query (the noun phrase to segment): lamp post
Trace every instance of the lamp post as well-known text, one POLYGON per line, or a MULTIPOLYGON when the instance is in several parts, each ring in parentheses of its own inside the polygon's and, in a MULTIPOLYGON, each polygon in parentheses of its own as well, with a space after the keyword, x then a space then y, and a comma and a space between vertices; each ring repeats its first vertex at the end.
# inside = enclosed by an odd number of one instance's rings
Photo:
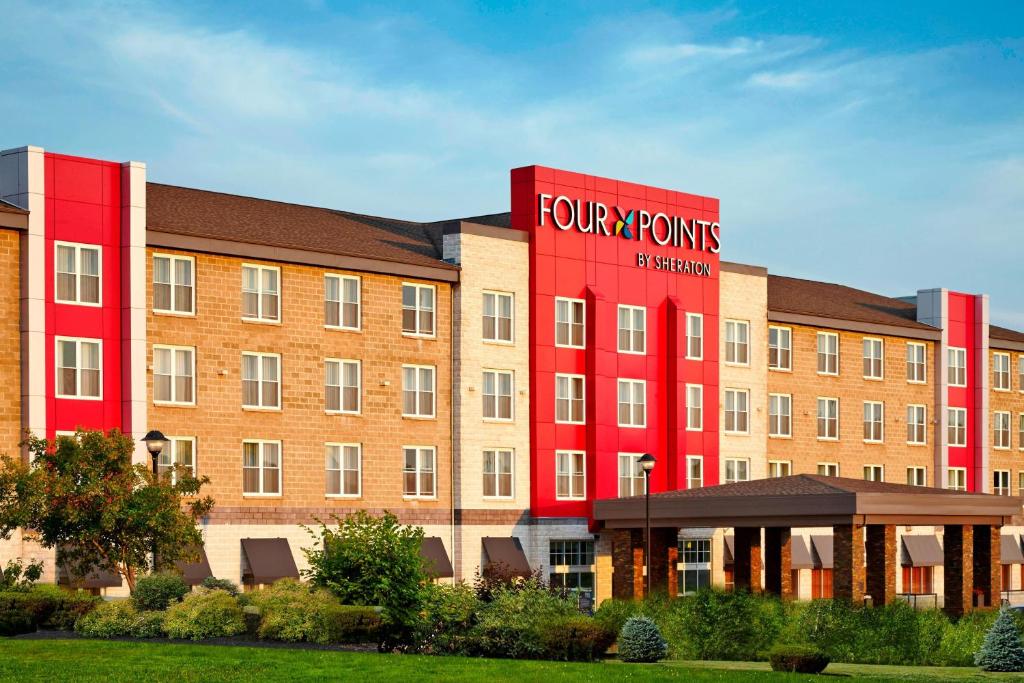
MULTIPOLYGON (((158 463, 160 454, 167 443, 166 437, 159 430, 151 430, 140 440, 146 443, 146 447, 152 458, 152 471, 155 481, 158 474, 158 463)), ((156 572, 156 564, 157 558, 156 545, 154 540, 152 552, 153 571, 156 572)))
POLYGON ((651 542, 650 519, 650 475, 656 463, 656 459, 651 453, 646 453, 639 458, 638 462, 645 476, 645 585, 644 596, 648 598, 650 594, 651 568, 651 542))

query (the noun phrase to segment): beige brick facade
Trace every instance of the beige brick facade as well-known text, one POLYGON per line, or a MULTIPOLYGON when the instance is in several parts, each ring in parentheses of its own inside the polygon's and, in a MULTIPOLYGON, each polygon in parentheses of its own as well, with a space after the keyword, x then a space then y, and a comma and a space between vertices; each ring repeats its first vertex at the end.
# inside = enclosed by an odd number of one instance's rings
POLYGON ((20 231, 0 227, 0 347, 5 351, 0 356, 0 454, 14 456, 19 453, 18 445, 22 439, 21 395, 22 389, 21 377, 20 328, 21 313, 20 248, 20 231))
MULTIPOLYGON (((989 368, 994 369, 993 357, 998 353, 1008 355, 1010 360, 1010 386, 1008 390, 996 390, 994 377, 990 379, 989 408, 991 415, 989 420, 990 472, 1003 471, 1010 471, 1010 490, 1013 495, 1024 495, 1021 485, 1024 481, 1024 434, 1021 421, 1024 417, 1024 390, 1020 370, 1024 352, 1008 349, 994 348, 989 351, 989 368), (994 416, 995 412, 1008 412, 1010 416, 1010 429, 1009 448, 996 448, 995 432, 996 421, 994 416)), ((989 480, 987 491, 991 491, 993 482, 989 480)))

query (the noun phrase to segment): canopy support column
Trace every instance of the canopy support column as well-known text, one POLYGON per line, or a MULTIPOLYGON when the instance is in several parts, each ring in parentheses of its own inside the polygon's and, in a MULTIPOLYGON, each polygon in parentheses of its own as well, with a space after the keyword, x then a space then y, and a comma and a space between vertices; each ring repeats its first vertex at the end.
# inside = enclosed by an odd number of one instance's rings
POLYGON ((838 524, 833 526, 833 597, 858 604, 863 602, 866 582, 864 558, 864 526, 860 524, 838 524))
POLYGON ((973 527, 973 567, 974 591, 979 597, 978 607, 998 607, 1001 601, 1002 583, 1000 556, 1001 550, 1001 527, 993 525, 986 525, 973 527))
POLYGON ((765 551, 764 555, 765 577, 765 591, 779 596, 785 600, 794 599, 796 588, 793 584, 792 557, 792 542, 791 529, 787 527, 766 527, 765 532, 765 551))
POLYGON ((896 569, 897 553, 895 525, 873 525, 867 525, 866 558, 866 592, 871 596, 873 605, 878 606, 892 604, 896 598, 896 569))
POLYGON ((761 541, 761 527, 735 527, 734 532, 734 587, 736 591, 747 590, 751 592, 761 592, 762 588, 761 577, 762 564, 761 541))
POLYGON ((959 616, 973 609, 973 591, 974 579, 973 575, 974 563, 974 527, 969 525, 945 525, 943 543, 944 609, 948 614, 959 616))

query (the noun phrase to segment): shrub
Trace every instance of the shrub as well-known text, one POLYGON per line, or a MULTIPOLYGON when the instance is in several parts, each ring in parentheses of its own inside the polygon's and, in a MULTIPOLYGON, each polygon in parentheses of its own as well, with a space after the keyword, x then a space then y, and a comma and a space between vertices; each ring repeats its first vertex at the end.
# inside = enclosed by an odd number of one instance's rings
POLYGON ((1009 610, 1004 607, 1000 611, 999 616, 987 633, 981 646, 974 659, 975 665, 986 671, 1009 672, 1024 672, 1024 647, 1021 643, 1020 632, 1009 610))
POLYGON ((602 623, 590 617, 577 615, 562 618, 542 624, 540 628, 540 638, 545 659, 564 661, 593 661, 600 658, 615 641, 615 632, 610 630, 602 623))
POLYGON ((76 630, 84 636, 102 638, 126 637, 147 638, 159 637, 163 635, 164 612, 140 612, 130 600, 106 601, 76 623, 76 630))
POLYGON ((782 603, 777 598, 760 596, 745 592, 728 592, 712 589, 702 589, 692 596, 677 600, 657 618, 673 641, 672 656, 694 659, 743 660, 763 659, 763 653, 775 642, 784 623, 785 613, 782 603))
POLYGON ((667 653, 667 644, 655 622, 647 617, 635 616, 627 619, 618 637, 619 653, 620 659, 627 662, 656 662, 664 658, 667 653))
POLYGON ((621 600, 609 599, 602 602, 594 614, 594 618, 616 634, 620 632, 627 619, 633 616, 643 614, 643 602, 632 600, 621 600))
POLYGON ((821 673, 829 663, 828 657, 815 647, 810 645, 787 645, 779 644, 770 649, 768 656, 770 664, 773 671, 816 674, 821 673))
POLYGON ((369 607, 341 605, 329 591, 311 588, 296 581, 287 579, 276 582, 272 587, 246 595, 250 606, 258 611, 260 621, 256 633, 261 638, 291 642, 309 642, 321 644, 348 642, 366 642, 375 640, 381 624, 381 617, 375 609, 369 607))
POLYGON ((473 589, 462 583, 452 585, 431 583, 424 586, 422 592, 422 611, 415 627, 413 641, 416 651, 437 654, 460 654, 465 652, 470 631, 477 622, 480 610, 482 606, 473 589))
POLYGON ((34 625, 42 629, 65 630, 72 630, 77 619, 93 610, 102 600, 83 591, 68 591, 53 585, 41 584, 28 588, 0 593, 0 611, 21 610, 29 614, 34 625))
POLYGON ((0 608, 0 636, 8 637, 36 631, 36 625, 31 614, 26 610, 22 608, 0 608))
POLYGON ((518 587, 498 587, 495 591, 491 602, 484 604, 480 611, 478 624, 472 631, 467 644, 468 654, 504 658, 539 658, 543 656, 545 647, 540 630, 545 623, 578 615, 575 602, 559 595, 552 593, 534 580, 528 580, 518 587))
POLYGON ((168 637, 196 640, 237 635, 245 632, 245 622, 243 612, 236 599, 225 591, 215 590, 190 593, 182 602, 173 605, 167 610, 164 624, 168 637))
POLYGON ((137 608, 141 610, 166 610, 171 604, 179 602, 190 592, 190 588, 181 577, 175 574, 160 573, 148 575, 138 579, 131 599, 137 608))
POLYGON ((936 661, 926 663, 933 664, 955 666, 972 666, 974 662, 974 655, 982 646, 986 634, 997 617, 996 613, 988 611, 976 611, 965 614, 954 621, 948 621, 943 633, 936 661))
POLYGON ((201 584, 202 587, 211 590, 222 590, 234 596, 238 596, 240 591, 237 585, 230 580, 217 578, 211 576, 204 579, 201 584))

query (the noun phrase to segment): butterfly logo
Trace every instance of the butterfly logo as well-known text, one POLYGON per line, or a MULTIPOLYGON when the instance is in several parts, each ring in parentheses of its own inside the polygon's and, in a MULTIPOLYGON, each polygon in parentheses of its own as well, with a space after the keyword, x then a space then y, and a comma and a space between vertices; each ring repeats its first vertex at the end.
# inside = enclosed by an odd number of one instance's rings
POLYGON ((617 237, 620 233, 627 239, 633 239, 633 235, 631 231, 631 227, 634 219, 634 211, 630 211, 625 216, 618 207, 614 207, 619 217, 615 224, 615 234, 617 237))

